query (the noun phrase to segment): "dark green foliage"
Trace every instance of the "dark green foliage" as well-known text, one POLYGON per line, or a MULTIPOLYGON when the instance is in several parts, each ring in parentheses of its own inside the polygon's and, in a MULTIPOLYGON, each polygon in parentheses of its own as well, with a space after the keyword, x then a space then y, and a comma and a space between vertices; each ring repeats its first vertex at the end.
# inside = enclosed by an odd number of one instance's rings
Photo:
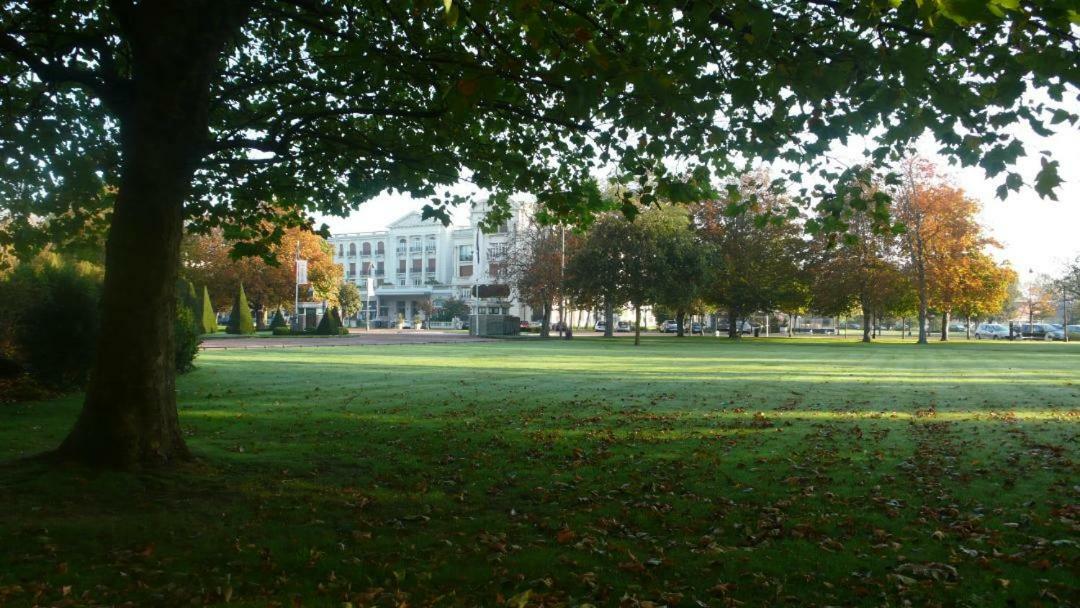
POLYGON ((277 327, 272 329, 272 334, 275 336, 285 336, 292 335, 293 331, 288 327, 283 326, 281 327, 277 327))
POLYGON ((207 287, 204 286, 202 292, 202 299, 197 309, 198 313, 201 332, 205 334, 211 334, 217 332, 217 319, 207 287))
POLYGON ((342 326, 336 307, 331 309, 324 314, 314 333, 318 335, 340 335, 347 332, 342 326))
POLYGON ((176 372, 185 373, 194 368, 193 362, 198 352, 201 341, 201 329, 197 323, 197 318, 192 309, 182 302, 178 301, 174 325, 174 349, 176 372))
POLYGON ((18 332, 19 353, 29 372, 38 380, 48 385, 60 387, 75 387, 83 385, 87 379, 94 358, 99 326, 99 300, 101 285, 99 276, 95 273, 89 273, 75 265, 65 264, 58 266, 46 265, 39 272, 26 277, 29 281, 25 286, 36 293, 19 321, 18 332))
POLYGON ((254 324, 250 308, 242 284, 240 284, 237 293, 226 329, 226 333, 247 335, 255 332, 254 324))
POLYGON ((176 289, 178 302, 189 308, 193 311, 197 309, 199 302, 194 286, 191 281, 181 277, 177 279, 176 289))
POLYGON ((276 330, 280 328, 288 328, 288 326, 281 309, 280 308, 276 310, 272 320, 269 326, 269 330, 276 330))

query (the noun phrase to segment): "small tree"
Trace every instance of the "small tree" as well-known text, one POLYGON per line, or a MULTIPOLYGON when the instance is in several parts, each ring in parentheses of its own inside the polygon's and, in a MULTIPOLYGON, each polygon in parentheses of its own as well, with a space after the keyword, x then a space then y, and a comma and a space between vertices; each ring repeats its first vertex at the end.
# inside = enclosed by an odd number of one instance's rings
POLYGON ((349 282, 344 282, 339 286, 337 294, 337 300, 343 317, 348 318, 354 315, 360 310, 362 303, 362 299, 360 291, 356 284, 349 282))
POLYGON ((315 331, 316 335, 340 335, 342 333, 342 326, 338 310, 335 306, 325 313, 320 321, 315 331))
POLYGON ((184 278, 177 278, 177 300, 182 304, 193 311, 197 308, 199 302, 195 292, 195 288, 191 281, 184 278))
POLYGON ((217 330, 217 317, 207 287, 204 285, 202 292, 202 298, 198 308, 198 312, 200 328, 202 333, 207 334, 215 333, 217 330))
POLYGON ((287 323, 285 319, 281 309, 279 307, 275 312, 275 313, 269 327, 271 331, 275 330, 279 328, 287 327, 287 323))
POLYGON ((239 286, 226 330, 230 334, 241 334, 246 335, 255 333, 255 329, 250 309, 242 283, 239 286))

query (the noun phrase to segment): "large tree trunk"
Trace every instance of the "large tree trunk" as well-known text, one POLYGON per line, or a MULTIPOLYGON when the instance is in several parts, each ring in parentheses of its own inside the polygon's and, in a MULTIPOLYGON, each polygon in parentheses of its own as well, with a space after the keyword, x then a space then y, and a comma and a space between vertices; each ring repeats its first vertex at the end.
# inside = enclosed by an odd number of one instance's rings
POLYGON ((685 337, 685 325, 686 311, 676 311, 676 321, 677 337, 685 337))
POLYGON ((729 309, 728 314, 728 339, 739 339, 739 329, 737 325, 737 312, 733 309, 729 309))
POLYGON ((605 300, 605 324, 604 337, 613 337, 614 314, 612 301, 609 299, 605 300))
POLYGON ((966 341, 971 339, 971 335, 972 315, 968 314, 970 315, 966 315, 965 336, 966 341))
POLYGON ((132 49, 133 75, 130 93, 118 106, 123 164, 107 244, 100 331, 95 362, 82 411, 74 427, 55 454, 59 457, 92 465, 122 468, 170 463, 191 456, 180 433, 176 407, 174 344, 175 285, 178 272, 184 201, 189 194, 194 173, 203 154, 207 136, 210 82, 229 33, 239 25, 244 15, 235 5, 210 7, 203 2, 161 0, 141 3, 125 10, 123 18, 132 49))
POLYGON ((940 341, 949 341, 949 325, 951 313, 948 311, 943 311, 941 319, 941 326, 940 341))
POLYGON ((863 328, 862 342, 869 343, 872 341, 871 334, 872 317, 869 308, 865 304, 862 308, 862 320, 863 328))

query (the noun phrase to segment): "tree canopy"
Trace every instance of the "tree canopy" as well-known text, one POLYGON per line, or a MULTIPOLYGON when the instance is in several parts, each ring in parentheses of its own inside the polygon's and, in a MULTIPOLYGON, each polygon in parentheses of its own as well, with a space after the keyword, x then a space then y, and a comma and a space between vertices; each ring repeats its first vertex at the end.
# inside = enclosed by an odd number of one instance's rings
MULTIPOLYGON (((121 465, 187 456, 176 418, 172 367, 163 363, 174 339, 171 319, 182 232, 221 228, 240 254, 267 253, 287 228, 311 227, 310 213, 343 214, 384 191, 398 191, 429 199, 428 214, 444 218, 458 198, 447 188, 464 180, 491 194, 493 223, 505 218, 513 192, 535 193, 547 219, 584 220, 606 205, 590 178, 601 167, 639 184, 639 202, 698 199, 714 178, 733 175, 741 158, 792 161, 838 179, 806 194, 837 207, 869 204, 843 190, 851 180, 816 163, 831 143, 874 132, 880 145, 874 158, 899 157, 916 137, 932 131, 947 157, 999 177, 1004 192, 1024 186, 1024 177, 1009 170, 1025 148, 1005 127, 1022 121, 1043 134, 1076 121, 1062 100, 1080 80, 1074 10, 1057 0, 958 2, 951 0, 664 0, 622 3, 594 0, 495 2, 488 0, 59 0, 48 2, 12 0, 0 16, 0 150, 0 248, 29 241, 36 230, 58 242, 84 218, 107 214, 108 240, 98 357, 82 416, 60 452, 78 459, 121 465), (1049 102, 1028 104, 1023 95, 1037 88, 1049 102)), ((1056 161, 1045 156, 1033 186, 1046 196, 1060 183, 1056 161)), ((835 214, 812 227, 836 227, 835 214)))

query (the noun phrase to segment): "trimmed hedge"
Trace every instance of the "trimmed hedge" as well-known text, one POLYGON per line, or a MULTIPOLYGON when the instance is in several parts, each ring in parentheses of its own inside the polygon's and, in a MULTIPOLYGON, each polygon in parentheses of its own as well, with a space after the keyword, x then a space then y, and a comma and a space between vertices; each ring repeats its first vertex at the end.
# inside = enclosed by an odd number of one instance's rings
POLYGON ((202 300, 196 311, 199 318, 201 332, 205 334, 211 334, 216 332, 218 327, 216 315, 208 292, 208 288, 204 285, 202 292, 202 300))
POLYGON ((315 331, 315 335, 340 335, 342 327, 340 321, 336 308, 333 308, 325 314, 324 314, 315 331))
POLYGON ((287 324, 283 314, 280 308, 277 309, 271 322, 269 326, 270 331, 276 330, 280 328, 288 328, 287 324))
POLYGON ((249 335, 255 333, 255 328, 251 312, 242 283, 238 287, 237 293, 226 330, 226 333, 232 334, 249 335))
POLYGON ((182 374, 194 369, 193 362, 197 354, 201 340, 201 329, 196 322, 196 317, 192 309, 178 299, 176 315, 174 323, 174 350, 175 364, 177 372, 182 374))

